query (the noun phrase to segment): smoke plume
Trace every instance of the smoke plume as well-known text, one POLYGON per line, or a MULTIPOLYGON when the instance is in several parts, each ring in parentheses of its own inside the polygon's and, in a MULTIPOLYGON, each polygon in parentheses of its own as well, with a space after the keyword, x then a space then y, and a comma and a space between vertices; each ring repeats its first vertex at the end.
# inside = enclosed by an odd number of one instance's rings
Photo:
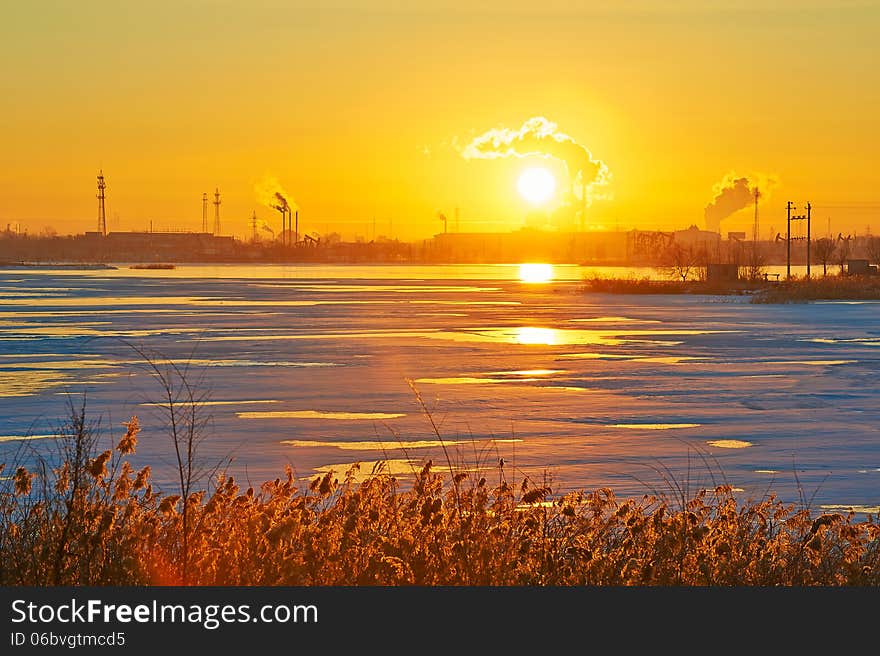
POLYGON ((777 183, 774 177, 761 174, 752 174, 745 176, 740 176, 734 173, 729 173, 719 182, 714 187, 715 198, 706 206, 704 213, 705 229, 709 231, 720 232, 721 221, 736 212, 753 204, 757 193, 758 199, 766 196, 777 183))
POLYGON ((299 208, 290 195, 285 191, 276 178, 267 176, 255 184, 254 188, 257 201, 261 204, 277 210, 283 208, 291 211, 297 211, 299 208))
POLYGON ((476 137, 461 150, 462 156, 467 159, 491 159, 513 157, 524 157, 536 155, 555 158, 563 162, 572 181, 581 185, 585 192, 585 203, 591 196, 591 191, 594 186, 607 184, 610 178, 610 174, 607 165, 600 160, 594 158, 589 150, 570 136, 558 130, 557 124, 541 116, 529 118, 519 129, 499 128, 491 129, 476 137))

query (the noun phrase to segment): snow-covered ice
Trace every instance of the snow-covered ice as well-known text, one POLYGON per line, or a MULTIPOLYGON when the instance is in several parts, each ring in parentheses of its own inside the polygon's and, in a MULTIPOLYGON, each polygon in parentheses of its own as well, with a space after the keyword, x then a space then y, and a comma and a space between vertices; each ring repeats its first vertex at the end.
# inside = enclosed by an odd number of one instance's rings
POLYGON ((190 378, 209 396, 203 410, 212 420, 202 454, 210 461, 232 455, 232 474, 256 484, 280 475, 288 462, 302 478, 355 461, 371 463, 387 459, 400 476, 427 457, 445 466, 443 450, 408 381, 418 390, 457 465, 493 468, 502 457, 508 476, 552 476, 558 489, 612 487, 620 496, 670 492, 680 485, 691 492, 726 481, 753 499, 772 492, 786 501, 870 509, 880 504, 880 391, 880 305, 871 302, 752 305, 746 297, 598 295, 582 292, 580 267, 557 267, 557 282, 527 285, 517 279, 515 266, 410 267, 406 266, 180 266, 172 270, 0 270, 0 457, 22 447, 36 448, 48 438, 19 441, 15 437, 49 435, 65 417, 67 400, 86 393, 89 411, 114 433, 134 413, 144 425, 135 464, 151 464, 159 482, 172 485, 169 445, 155 405, 161 392, 132 345, 189 365, 190 378))

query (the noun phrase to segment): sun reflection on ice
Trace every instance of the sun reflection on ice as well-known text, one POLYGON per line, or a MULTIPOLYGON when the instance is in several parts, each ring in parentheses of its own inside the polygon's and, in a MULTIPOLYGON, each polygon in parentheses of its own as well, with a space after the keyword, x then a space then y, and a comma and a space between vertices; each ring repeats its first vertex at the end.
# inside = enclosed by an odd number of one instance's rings
POLYGON ((554 280, 554 270, 552 264, 540 263, 522 263, 519 268, 519 278, 521 282, 528 283, 546 283, 554 280))
POLYGON ((745 440, 729 439, 721 439, 717 440, 708 441, 707 444, 717 448, 736 449, 747 448, 754 445, 753 443, 745 440))
POLYGON ((521 327, 516 329, 515 339, 517 343, 523 344, 546 345, 557 345, 559 338, 557 330, 549 328, 535 327, 521 327))

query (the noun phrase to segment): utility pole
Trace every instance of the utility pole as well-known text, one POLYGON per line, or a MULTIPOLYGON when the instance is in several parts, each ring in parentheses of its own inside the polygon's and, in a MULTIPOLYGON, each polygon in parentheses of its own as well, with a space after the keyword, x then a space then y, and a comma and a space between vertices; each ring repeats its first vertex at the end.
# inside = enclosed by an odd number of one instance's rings
POLYGON ((808 201, 806 206, 807 210, 807 215, 806 219, 807 223, 806 242, 806 278, 810 278, 811 232, 811 203, 808 201))
POLYGON ((787 261, 787 279, 790 279, 791 251, 791 221, 806 221, 806 235, 803 237, 796 237, 795 239, 800 240, 802 239, 806 241, 806 278, 810 277, 811 222, 811 203, 807 202, 806 206, 807 214, 792 215, 790 211, 796 207, 789 201, 787 205, 787 234, 786 239, 787 261))
POLYGON ((294 213, 295 224, 294 229, 294 245, 295 247, 298 243, 298 208, 294 213))
POLYGON ((206 191, 202 197, 202 230, 203 234, 208 232, 208 222, 207 213, 208 197, 206 191))
POLYGON ((215 188, 214 200, 213 203, 215 207, 214 228, 213 234, 218 237, 220 233, 220 206, 221 202, 220 197, 219 188, 215 188))
POLYGON ((105 195, 106 183, 101 169, 97 178, 97 184, 98 192, 97 196, 98 202, 98 233, 105 237, 107 233, 106 226, 105 195))
POLYGON ((791 213, 794 208, 794 206, 791 201, 787 201, 787 224, 786 247, 786 278, 787 280, 791 278, 790 270, 791 252, 790 243, 791 245, 791 213))

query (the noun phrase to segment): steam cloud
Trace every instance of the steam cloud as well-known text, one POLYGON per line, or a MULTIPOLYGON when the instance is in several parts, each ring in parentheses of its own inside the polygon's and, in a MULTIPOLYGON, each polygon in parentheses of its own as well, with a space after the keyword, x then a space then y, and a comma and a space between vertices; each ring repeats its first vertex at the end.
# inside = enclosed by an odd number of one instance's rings
POLYGON ((747 176, 739 176, 733 173, 729 173, 718 183, 714 187, 715 197, 706 207, 704 213, 705 226, 706 230, 720 233, 720 227, 721 221, 737 211, 749 206, 755 202, 755 195, 757 191, 759 199, 767 194, 778 183, 774 177, 761 174, 751 174, 747 176))
POLYGON ((497 128, 491 129, 476 137, 460 151, 464 159, 491 159, 513 157, 525 157, 535 155, 556 158, 564 163, 572 182, 578 182, 584 190, 584 203, 591 201, 593 186, 608 184, 610 173, 606 164, 600 160, 594 158, 589 150, 570 136, 558 130, 558 125, 541 116, 529 118, 519 129, 497 128))

